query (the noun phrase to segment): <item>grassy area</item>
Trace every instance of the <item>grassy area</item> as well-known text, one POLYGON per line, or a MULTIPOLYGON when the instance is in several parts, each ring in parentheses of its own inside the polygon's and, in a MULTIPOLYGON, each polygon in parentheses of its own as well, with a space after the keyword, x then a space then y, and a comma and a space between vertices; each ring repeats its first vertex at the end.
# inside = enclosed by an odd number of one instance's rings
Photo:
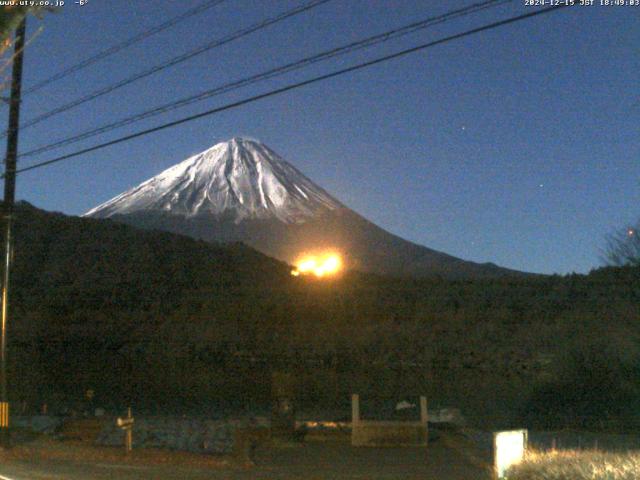
POLYGON ((148 465, 177 465, 189 467, 216 468, 221 468, 243 463, 229 455, 200 455, 187 452, 162 449, 142 449, 138 448, 129 453, 125 452, 124 448, 108 447, 100 447, 77 441, 67 441, 61 442, 45 436, 41 436, 30 441, 22 443, 14 443, 13 448, 0 452, 0 463, 2 464, 13 461, 34 462, 38 461, 103 463, 109 464, 148 465))
POLYGON ((511 468, 507 473, 507 479, 512 480, 612 480, 635 480, 640 478, 640 451, 636 451, 624 453, 609 453, 590 450, 592 451, 558 451, 529 454, 526 460, 518 465, 511 468))

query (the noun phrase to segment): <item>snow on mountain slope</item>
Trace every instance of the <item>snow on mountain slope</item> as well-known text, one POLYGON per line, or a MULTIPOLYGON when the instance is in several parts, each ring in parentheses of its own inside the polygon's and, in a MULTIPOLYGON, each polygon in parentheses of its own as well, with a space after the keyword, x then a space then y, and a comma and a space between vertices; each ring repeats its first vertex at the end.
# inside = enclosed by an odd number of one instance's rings
POLYGON ((343 208, 341 204, 273 151, 260 142, 241 138, 234 138, 228 141, 220 143, 201 153, 189 158, 154 177, 87 212, 83 215, 102 218, 144 212, 164 212, 189 218, 205 214, 232 219, 236 224, 246 219, 276 219, 288 224, 302 223, 322 212, 343 208))
POLYGON ((519 273, 488 264, 470 262, 415 244, 389 233, 340 203, 266 146, 257 141, 234 138, 187 159, 86 213, 89 217, 108 218, 140 228, 163 230, 213 242, 242 242, 268 255, 290 263, 296 262, 304 252, 340 252, 345 268, 382 274, 417 276, 438 275, 449 278, 492 278, 519 273))

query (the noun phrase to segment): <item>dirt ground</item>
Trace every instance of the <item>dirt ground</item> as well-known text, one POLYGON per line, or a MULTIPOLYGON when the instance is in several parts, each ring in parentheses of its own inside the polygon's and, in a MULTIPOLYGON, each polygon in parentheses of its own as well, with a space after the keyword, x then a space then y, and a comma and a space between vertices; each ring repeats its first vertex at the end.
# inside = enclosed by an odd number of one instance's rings
POLYGON ((15 480, 52 480, 56 479, 111 480, 115 478, 126 480, 178 478, 188 480, 213 479, 256 479, 260 480, 327 479, 352 479, 389 480, 394 479, 481 480, 491 478, 486 460, 461 438, 442 438, 425 448, 354 448, 346 441, 315 441, 281 446, 267 445, 259 447, 254 453, 251 466, 231 457, 214 457, 163 451, 140 450, 128 455, 119 450, 50 441, 38 441, 2 454, 0 466, 0 478, 15 480))

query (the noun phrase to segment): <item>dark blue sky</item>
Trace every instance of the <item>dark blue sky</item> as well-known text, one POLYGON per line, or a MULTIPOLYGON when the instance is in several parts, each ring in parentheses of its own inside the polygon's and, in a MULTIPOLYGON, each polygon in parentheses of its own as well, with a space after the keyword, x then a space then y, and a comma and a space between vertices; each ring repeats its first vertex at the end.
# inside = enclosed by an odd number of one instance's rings
MULTIPOLYGON (((599 265, 599 252, 606 234, 640 217, 640 7, 574 7, 469 37, 351 74, 18 176, 17 196, 45 209, 78 215, 191 155, 232 136, 249 136, 263 141, 341 201, 380 226, 409 240, 473 261, 491 261, 510 268, 545 273, 585 272, 599 265)), ((329 3, 217 49, 21 132, 20 151, 25 151, 139 111, 333 47, 472 3, 468 1, 333 0, 329 3)), ((23 121, 219 37, 297 5, 299 1, 229 0, 224 3, 23 99, 23 121)), ((30 33, 40 24, 45 29, 26 51, 24 81, 25 88, 109 46, 195 6, 199 1, 138 0, 134 2, 91 0, 82 8, 69 1, 58 13, 45 15, 41 22, 30 18, 30 33)), ((387 44, 234 92, 38 157, 23 160, 24 165, 223 104, 337 68, 531 10, 522 0, 413 34, 387 44)))

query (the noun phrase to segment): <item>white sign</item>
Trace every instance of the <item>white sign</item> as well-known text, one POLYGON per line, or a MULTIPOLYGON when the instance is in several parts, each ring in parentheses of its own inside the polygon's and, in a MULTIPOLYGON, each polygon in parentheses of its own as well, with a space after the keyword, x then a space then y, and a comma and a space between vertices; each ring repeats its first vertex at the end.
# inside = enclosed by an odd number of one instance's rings
POLYGON ((527 447, 527 430, 514 430, 494 433, 494 466, 498 479, 504 478, 506 470, 511 466, 518 463, 523 460, 527 447))
POLYGON ((134 420, 133 418, 117 418, 117 426, 124 429, 130 428, 133 426, 134 420))
POLYGON ((117 426, 125 430, 131 429, 133 428, 134 420, 131 413, 131 409, 129 407, 128 412, 128 416, 125 418, 117 418, 117 426))

